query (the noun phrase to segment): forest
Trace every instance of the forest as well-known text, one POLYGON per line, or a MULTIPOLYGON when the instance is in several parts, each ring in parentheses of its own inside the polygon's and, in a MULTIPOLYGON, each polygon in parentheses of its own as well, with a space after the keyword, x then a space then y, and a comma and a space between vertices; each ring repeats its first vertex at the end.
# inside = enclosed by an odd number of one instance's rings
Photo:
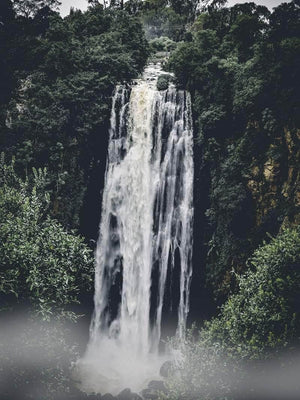
MULTIPOLYGON (((293 0, 272 9, 250 2, 227 7, 226 0, 150 0, 106 1, 90 0, 87 12, 73 9, 63 19, 58 11, 59 0, 1 0, 0 7, 0 353, 0 397, 4 400, 49 400, 114 399, 104 394, 86 394, 79 390, 72 372, 72 366, 85 349, 93 306, 95 261, 94 256, 98 234, 105 175, 113 92, 117 84, 131 85, 149 62, 159 57, 166 73, 158 79, 157 90, 167 90, 170 80, 178 89, 190 92, 193 120, 194 164, 194 209, 193 272, 188 330, 185 340, 185 357, 174 373, 167 373, 162 392, 144 394, 143 399, 188 400, 260 400, 259 394, 250 388, 241 395, 237 382, 243 382, 245 370, 263 374, 268 361, 284 365, 282 373, 299 368, 300 312, 300 175, 299 171, 300 141, 300 0, 293 0), (31 354, 40 354, 36 359, 29 361, 31 354)), ((118 400, 140 400, 126 393, 118 396, 118 400)), ((170 339, 174 347, 181 346, 176 339, 170 339)), ((273 398, 297 398, 283 394, 273 398)))

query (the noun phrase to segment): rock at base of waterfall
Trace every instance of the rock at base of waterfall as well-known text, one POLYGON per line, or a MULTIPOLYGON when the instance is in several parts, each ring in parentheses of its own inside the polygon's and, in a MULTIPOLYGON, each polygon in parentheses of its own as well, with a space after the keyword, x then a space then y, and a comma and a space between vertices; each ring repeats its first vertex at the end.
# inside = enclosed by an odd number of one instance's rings
POLYGON ((80 390, 79 388, 74 385, 73 384, 70 388, 70 393, 69 391, 70 397, 70 398, 78 400, 102 400, 101 394, 89 394, 85 392, 80 390))
POLYGON ((159 392, 166 392, 166 388, 164 382, 159 380, 153 380, 148 384, 148 388, 152 390, 155 390, 159 392))
POLYGON ((167 392, 165 385, 163 381, 158 381, 154 380, 156 381, 152 381, 148 384, 148 388, 143 390, 142 393, 143 398, 147 400, 155 400, 159 399, 160 395, 167 392))
POLYGON ((131 392, 131 391, 128 387, 126 390, 125 388, 122 392, 121 391, 117 397, 118 400, 142 400, 142 398, 136 393, 131 392))
POLYGON ((160 371, 160 375, 165 378, 169 377, 171 373, 172 369, 172 361, 167 361, 161 366, 160 371))
POLYGON ((156 392, 154 392, 150 389, 145 389, 142 391, 142 395, 144 399, 149 400, 157 400, 159 398, 159 394, 156 392))
POLYGON ((107 393, 103 396, 102 396, 101 400, 116 400, 116 398, 112 395, 113 394, 107 393))
POLYGON ((160 91, 167 90, 169 86, 170 80, 171 82, 172 77, 171 75, 163 74, 165 75, 160 75, 157 80, 157 89, 160 91))

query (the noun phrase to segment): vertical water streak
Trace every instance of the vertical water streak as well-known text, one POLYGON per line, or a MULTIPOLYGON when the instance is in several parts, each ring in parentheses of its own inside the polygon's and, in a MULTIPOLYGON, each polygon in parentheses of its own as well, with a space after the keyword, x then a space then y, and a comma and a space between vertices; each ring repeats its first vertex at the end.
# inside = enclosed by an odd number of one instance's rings
POLYGON ((156 323, 156 340, 160 340, 161 321, 168 267, 174 270, 175 262, 175 251, 179 250, 181 272, 180 277, 180 299, 178 311, 178 332, 181 337, 184 333, 189 307, 189 292, 192 273, 192 235, 193 213, 193 149, 190 94, 171 88, 162 95, 160 93, 157 106, 159 114, 159 140, 162 141, 162 132, 166 131, 169 137, 163 138, 166 142, 166 148, 162 155, 158 185, 155 215, 157 230, 154 248, 154 260, 158 262, 159 276, 159 292, 156 323))
POLYGON ((180 270, 178 317, 178 333, 181 337, 184 333, 189 307, 189 293, 192 274, 193 177, 193 138, 190 94, 172 87, 165 91, 157 91, 156 86, 157 79, 161 71, 158 65, 147 67, 143 77, 130 88, 121 85, 116 88, 112 105, 107 166, 103 196, 101 222, 96 254, 95 293, 94 299, 95 305, 94 315, 90 329, 90 346, 100 346, 103 338, 113 341, 118 348, 127 347, 135 356, 147 355, 151 351, 157 352, 161 334, 161 326, 168 271, 172 270, 179 262, 180 270), (154 264, 158 271, 157 294, 154 324, 150 324, 151 281, 154 264))

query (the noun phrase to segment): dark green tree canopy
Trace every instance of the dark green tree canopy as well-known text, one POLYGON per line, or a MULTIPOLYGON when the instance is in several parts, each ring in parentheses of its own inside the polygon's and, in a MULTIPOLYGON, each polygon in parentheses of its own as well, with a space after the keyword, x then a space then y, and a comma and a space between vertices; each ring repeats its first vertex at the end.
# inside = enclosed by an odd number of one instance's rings
POLYGON ((33 17, 42 9, 46 8, 56 10, 61 3, 59 0, 12 0, 13 5, 16 12, 18 14, 27 18, 32 17, 33 17))

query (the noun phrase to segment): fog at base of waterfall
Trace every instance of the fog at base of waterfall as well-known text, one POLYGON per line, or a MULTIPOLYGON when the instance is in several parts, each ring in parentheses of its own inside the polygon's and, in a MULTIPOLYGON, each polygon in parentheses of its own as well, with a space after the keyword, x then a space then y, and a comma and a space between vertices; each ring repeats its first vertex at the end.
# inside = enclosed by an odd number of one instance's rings
POLYGON ((166 292, 171 288, 166 287, 167 278, 172 276, 175 266, 179 269, 177 287, 178 293, 177 336, 183 338, 189 309, 189 295, 192 273, 193 180, 194 176, 193 153, 193 138, 190 94, 182 90, 177 90, 171 83, 167 90, 157 91, 157 79, 163 73, 160 63, 147 65, 142 77, 133 82, 131 86, 121 85, 116 88, 113 98, 111 115, 107 164, 102 204, 102 213, 96 255, 95 294, 94 298, 95 308, 90 330, 90 339, 86 353, 77 365, 83 388, 86 392, 117 393, 126 388, 136 391, 143 389, 149 380, 159 378, 159 369, 167 357, 160 354, 161 328, 166 292))
MULTIPOLYGON (((61 367, 65 364, 64 376, 74 396, 67 397, 65 392, 59 393, 59 389, 48 398, 55 400, 78 399, 87 398, 85 394, 73 389, 69 380, 70 352, 75 341, 85 342, 85 336, 81 336, 84 330, 77 326, 71 330, 60 321, 45 322, 39 319, 27 319, 23 312, 10 319, 0 320, 0 346, 2 375, 0 379, 0 387, 1 399, 14 400, 34 399, 38 400, 46 398, 44 380, 62 373, 61 367), (12 375, 24 382, 24 386, 13 385, 12 375), (70 340, 70 347, 62 340, 64 336, 70 340), (10 396, 2 396, 9 390, 10 396)), ((275 359, 260 360, 252 365, 246 360, 237 360, 237 366, 232 359, 222 358, 217 349, 205 348, 187 353, 189 357, 181 357, 181 361, 175 366, 179 368, 179 378, 175 371, 171 378, 179 389, 183 382, 187 400, 207 398, 228 398, 252 400, 299 400, 300 349, 296 348, 292 353, 287 349, 275 359)), ((73 368, 73 378, 75 382, 81 381, 80 388, 89 393, 111 393, 115 395, 125 388, 137 388, 131 390, 138 392, 140 388, 144 389, 150 380, 158 378, 158 372, 161 365, 171 354, 160 357, 156 355, 135 359, 129 349, 119 348, 115 342, 104 340, 101 348, 91 348, 91 353, 73 368)), ((172 384, 169 377, 168 384, 172 384)), ((178 352, 175 357, 179 359, 178 352)))
POLYGON ((134 354, 130 348, 125 346, 117 341, 104 337, 100 342, 89 347, 84 358, 78 364, 75 373, 80 381, 80 389, 87 393, 96 393, 117 395, 124 389, 129 388, 134 392, 138 393, 147 387, 148 383, 152 380, 161 380, 162 378, 159 373, 161 367, 168 358, 166 355, 152 354, 134 354))

